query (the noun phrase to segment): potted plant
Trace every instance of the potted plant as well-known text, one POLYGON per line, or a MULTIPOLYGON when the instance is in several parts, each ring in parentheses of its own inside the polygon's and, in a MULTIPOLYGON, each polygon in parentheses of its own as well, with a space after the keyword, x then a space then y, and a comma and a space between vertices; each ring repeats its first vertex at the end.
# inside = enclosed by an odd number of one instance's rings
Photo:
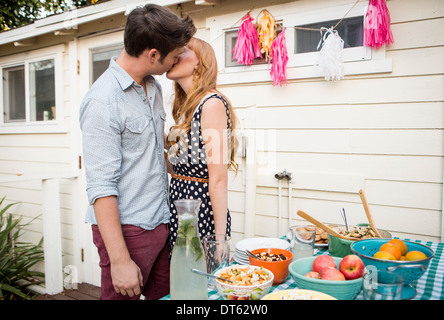
POLYGON ((23 228, 28 224, 21 224, 21 218, 14 218, 7 210, 16 203, 9 204, 2 208, 5 197, 0 200, 0 300, 31 299, 34 294, 28 291, 27 287, 32 284, 39 284, 43 282, 44 274, 31 268, 44 259, 44 253, 42 247, 43 237, 37 245, 20 241, 20 237, 23 233, 23 228))

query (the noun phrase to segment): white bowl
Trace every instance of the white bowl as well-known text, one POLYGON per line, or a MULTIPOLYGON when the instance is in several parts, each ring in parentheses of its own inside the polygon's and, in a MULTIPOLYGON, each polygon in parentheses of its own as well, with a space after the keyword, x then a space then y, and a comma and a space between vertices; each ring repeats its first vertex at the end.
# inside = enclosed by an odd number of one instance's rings
POLYGON ((241 269, 245 269, 249 268, 251 270, 261 269, 266 272, 267 272, 270 278, 269 280, 260 284, 247 286, 229 284, 216 279, 215 282, 216 287, 220 295, 226 300, 259 300, 268 293, 273 283, 274 277, 272 272, 264 268, 258 266, 244 265, 234 265, 218 270, 214 275, 218 276, 227 271, 236 268, 241 269))

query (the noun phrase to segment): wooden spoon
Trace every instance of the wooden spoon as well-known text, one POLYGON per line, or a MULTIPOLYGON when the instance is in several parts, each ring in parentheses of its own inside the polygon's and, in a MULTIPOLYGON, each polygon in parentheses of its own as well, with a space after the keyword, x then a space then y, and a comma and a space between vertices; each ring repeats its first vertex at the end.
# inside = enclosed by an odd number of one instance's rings
POLYGON ((359 189, 359 194, 364 207, 367 218, 371 227, 375 233, 378 238, 382 238, 382 237, 375 225, 370 209, 368 205, 365 193, 362 189, 360 191, 359 189))
POLYGON ((331 235, 342 239, 351 240, 357 240, 356 238, 348 237, 349 236, 344 236, 340 234, 331 228, 319 221, 314 218, 303 211, 298 209, 297 213, 298 215, 317 226, 322 229, 324 230, 331 235))

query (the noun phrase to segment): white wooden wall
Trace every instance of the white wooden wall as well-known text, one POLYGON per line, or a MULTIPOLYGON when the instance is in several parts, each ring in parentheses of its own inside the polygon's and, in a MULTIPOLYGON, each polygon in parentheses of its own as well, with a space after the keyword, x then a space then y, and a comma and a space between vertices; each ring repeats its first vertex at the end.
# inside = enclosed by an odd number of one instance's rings
MULTIPOLYGON (((62 116, 58 118, 59 125, 56 133, 50 133, 54 126, 50 125, 31 130, 40 131, 41 133, 5 134, 0 134, 0 175, 52 175, 58 173, 75 172, 78 168, 78 142, 73 137, 72 108, 70 90, 75 82, 71 82, 70 72, 77 66, 69 66, 67 47, 58 45, 40 49, 38 56, 61 51, 62 61, 62 79, 63 83, 62 90, 56 94, 63 97, 63 109, 59 112, 62 116)), ((36 243, 41 239, 43 232, 42 220, 43 214, 42 183, 40 179, 33 181, 9 182, 0 184, 0 197, 6 196, 7 203, 20 202, 9 211, 23 218, 23 223, 27 223, 33 220, 26 228, 27 232, 23 234, 23 241, 28 241, 36 243)), ((73 246, 72 211, 72 180, 61 179, 60 184, 60 214, 63 258, 63 265, 72 264, 73 246)), ((0 58, 0 64, 15 60, 11 54, 0 58)), ((43 264, 38 267, 43 271, 43 264)))
MULTIPOLYGON (((358 193, 360 188, 365 190, 376 224, 396 236, 441 241, 442 223, 444 133, 444 39, 438 30, 444 30, 444 2, 430 0, 419 3, 413 1, 389 0, 388 4, 395 43, 387 48, 385 54, 392 64, 391 72, 347 76, 338 82, 328 82, 321 78, 299 78, 289 81, 287 86, 273 87, 270 81, 238 80, 240 77, 224 75, 222 89, 231 100, 240 119, 246 119, 243 129, 259 130, 266 141, 258 150, 260 160, 261 156, 274 161, 274 170, 262 170, 257 176, 256 212, 254 228, 256 236, 278 236, 278 187, 274 174, 285 169, 293 174, 292 211, 292 224, 305 223, 295 215, 299 208, 327 223, 343 223, 338 209, 344 206, 352 223, 367 222, 358 193)), ((233 221, 233 240, 244 238, 245 184, 242 170, 230 184, 229 204, 233 221)), ((252 17, 262 8, 273 9, 274 2, 261 1, 254 4, 228 1, 224 14, 240 18, 254 6, 252 17)), ((322 6, 321 1, 301 1, 287 4, 296 12, 313 10, 322 6)), ((284 180, 282 208, 284 228, 288 228, 288 185, 284 180)), ((210 19, 206 19, 207 27, 201 26, 199 36, 211 42, 210 19)), ((329 1, 328 5, 351 5, 355 1, 329 1)), ((296 74, 296 70, 288 70, 289 75, 296 74)))

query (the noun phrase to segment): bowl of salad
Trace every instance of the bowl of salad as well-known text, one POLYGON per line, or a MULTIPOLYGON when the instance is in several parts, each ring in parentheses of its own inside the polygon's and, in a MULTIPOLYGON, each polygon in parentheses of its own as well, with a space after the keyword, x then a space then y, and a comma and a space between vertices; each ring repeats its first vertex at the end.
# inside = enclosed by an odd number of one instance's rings
MULTIPOLYGON (((355 241, 372 238, 376 238, 376 234, 368 224, 363 223, 356 226, 349 226, 350 232, 348 232, 345 226, 337 226, 332 228, 339 233, 339 234, 353 238, 353 240, 343 239, 328 234, 328 248, 330 255, 337 257, 345 257, 346 255, 353 254, 350 247, 355 241)), ((388 231, 377 229, 383 238, 391 239, 392 235, 388 231)))
POLYGON ((268 293, 273 283, 274 276, 272 272, 265 268, 257 266, 247 265, 232 265, 221 269, 216 272, 215 275, 216 276, 232 281, 231 282, 217 279, 215 281, 216 288, 221 296, 226 300, 259 300, 268 293))

